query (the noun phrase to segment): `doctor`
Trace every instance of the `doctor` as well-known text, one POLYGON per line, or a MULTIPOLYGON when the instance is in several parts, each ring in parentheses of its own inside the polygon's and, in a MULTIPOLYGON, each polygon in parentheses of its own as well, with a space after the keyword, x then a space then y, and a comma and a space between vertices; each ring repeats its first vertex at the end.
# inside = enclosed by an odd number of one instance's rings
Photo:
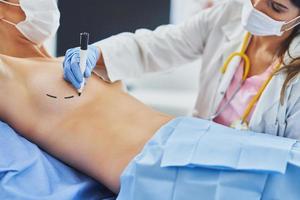
MULTIPOLYGON (((89 46, 87 68, 83 76, 87 78, 94 72, 107 81, 113 82, 118 80, 140 76, 145 73, 167 70, 178 67, 203 55, 203 63, 200 70, 199 83, 199 93, 194 112, 195 117, 213 120, 224 125, 240 129, 249 129, 274 135, 300 139, 300 83, 299 79, 300 65, 300 38, 299 34, 300 14, 300 0, 228 0, 200 13, 190 20, 178 26, 170 25, 160 27, 153 31, 144 29, 138 30, 134 33, 123 33, 109 38, 89 46)), ((74 48, 67 51, 64 63, 64 80, 71 82, 77 90, 84 79, 79 66, 79 48, 74 48)))

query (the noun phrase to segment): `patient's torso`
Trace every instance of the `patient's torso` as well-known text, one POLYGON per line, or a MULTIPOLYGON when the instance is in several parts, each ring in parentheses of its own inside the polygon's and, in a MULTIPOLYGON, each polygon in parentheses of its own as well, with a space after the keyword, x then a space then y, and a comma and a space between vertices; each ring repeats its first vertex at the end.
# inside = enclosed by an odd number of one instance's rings
MULTIPOLYGON (((78 119, 83 120, 88 119, 93 120, 105 113, 105 119, 96 119, 98 125, 103 120, 107 120, 110 118, 109 113, 114 120, 120 119, 124 119, 122 115, 126 115, 127 120, 131 115, 135 116, 139 113, 146 114, 153 111, 123 91, 122 86, 120 82, 113 84, 106 83, 94 74, 88 79, 82 95, 78 96, 77 91, 68 83, 63 78, 63 70, 61 61, 52 59, 21 59, 9 57, 2 57, 2 63, 8 66, 11 70, 13 74, 11 80, 13 88, 10 88, 11 92, 6 98, 10 99, 6 105, 17 106, 12 98, 17 100, 22 107, 30 107, 31 113, 26 113, 33 116, 36 115, 40 118, 40 122, 47 121, 47 125, 57 125, 60 123, 67 123, 70 119, 74 120, 78 119)), ((19 113, 24 115, 25 113, 19 113)))
MULTIPOLYGON (((106 84, 97 77, 93 76, 89 78, 85 87, 83 94, 79 97, 75 89, 63 79, 63 71, 61 61, 50 59, 21 59, 9 57, 2 58, 2 63, 8 66, 10 69, 12 76, 8 81, 13 83, 9 85, 10 92, 8 96, 4 97, 8 100, 6 103, 7 107, 14 107, 20 105, 25 108, 18 111, 18 115, 25 115, 29 117, 34 117, 38 116, 39 122, 43 124, 45 121, 50 126, 56 126, 61 123, 67 123, 70 119, 74 119, 78 116, 80 120, 84 120, 86 118, 92 119, 93 112, 107 112, 107 108, 117 111, 118 104, 115 98, 111 101, 109 101, 110 96, 115 96, 124 95, 119 84, 106 84), (31 112, 29 113, 25 113, 20 111, 28 111, 25 107, 30 108, 31 112), (114 107, 109 106, 112 103, 114 107), (15 105, 18 100, 19 104, 15 105)), ((10 115, 14 115, 13 109, 9 108, 8 111, 10 115)))
MULTIPOLYGON (((122 91, 122 87, 120 83, 112 84, 105 83, 98 77, 94 75, 88 79, 82 95, 79 97, 76 90, 68 83, 63 78, 63 73, 62 62, 58 60, 48 59, 20 59, 4 56, 0 56, 2 60, 2 65, 11 68, 11 77, 4 79, 6 88, 4 93, 2 92, 1 110, 4 111, 0 116, 16 129, 34 141, 47 148, 47 143, 58 139, 59 134, 72 138, 75 134, 85 134, 87 138, 96 138, 100 140, 106 140, 106 144, 98 144, 104 146, 125 144, 134 145, 141 143, 139 148, 142 148, 144 142, 153 135, 160 125, 168 121, 170 117, 154 111, 122 91), (48 137, 45 142, 44 133, 48 137)), ((71 141, 75 145, 80 141, 71 141)), ((121 149, 120 152, 113 152, 118 154, 125 149, 121 149)))

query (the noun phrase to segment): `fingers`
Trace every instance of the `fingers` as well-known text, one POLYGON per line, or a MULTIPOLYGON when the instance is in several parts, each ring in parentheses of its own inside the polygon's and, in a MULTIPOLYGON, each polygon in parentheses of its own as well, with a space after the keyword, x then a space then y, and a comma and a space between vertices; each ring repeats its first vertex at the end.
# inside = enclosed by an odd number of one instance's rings
POLYGON ((83 81, 83 76, 80 70, 79 61, 80 63, 79 52, 79 48, 72 48, 74 49, 69 49, 66 53, 65 59, 63 63, 64 73, 64 79, 69 82, 77 89, 79 89, 81 84, 83 81))
POLYGON ((64 76, 65 80, 69 81, 76 89, 79 89, 81 84, 84 80, 84 77, 89 78, 94 68, 95 67, 100 55, 99 56, 100 53, 98 48, 94 46, 89 46, 88 51, 88 58, 86 64, 86 69, 83 75, 80 69, 80 48, 74 48, 67 50, 63 64, 64 72, 64 76))
POLYGON ((63 67, 65 67, 65 63, 66 64, 71 61, 72 57, 76 54, 76 51, 79 55, 79 49, 78 47, 76 48, 68 49, 66 52, 64 60, 63 64, 64 63, 63 67))
POLYGON ((66 68, 65 67, 64 74, 64 79, 71 83, 76 89, 80 89, 80 82, 78 82, 74 76, 73 72, 72 72, 70 67, 66 68))
POLYGON ((74 55, 71 60, 70 67, 73 74, 76 80, 80 83, 83 81, 83 76, 80 69, 80 60, 79 56, 74 55))
POLYGON ((86 69, 84 73, 85 78, 89 78, 90 77, 92 72, 96 65, 100 55, 99 55, 100 53, 98 48, 92 45, 90 45, 88 49, 88 56, 86 69))
POLYGON ((89 78, 91 76, 92 70, 88 68, 86 68, 84 75, 85 78, 89 78))
POLYGON ((75 78, 71 71, 66 72, 64 74, 64 78, 72 84, 77 90, 80 89, 80 85, 81 85, 75 78))
POLYGON ((89 60, 88 58, 87 63, 86 69, 84 73, 85 78, 89 78, 91 75, 93 68, 94 68, 93 63, 90 58, 89 60))
POLYGON ((91 45, 89 46, 89 50, 91 53, 89 54, 93 55, 93 58, 95 61, 96 64, 98 60, 99 60, 100 54, 100 49, 99 51, 98 47, 91 45))

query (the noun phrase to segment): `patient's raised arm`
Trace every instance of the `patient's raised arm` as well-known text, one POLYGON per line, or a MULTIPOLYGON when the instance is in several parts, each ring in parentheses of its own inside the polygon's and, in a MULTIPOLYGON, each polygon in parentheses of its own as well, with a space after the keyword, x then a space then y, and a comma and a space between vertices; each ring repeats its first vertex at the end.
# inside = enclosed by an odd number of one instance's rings
POLYGON ((48 59, 17 59, 10 57, 2 57, 3 61, 9 65, 13 74, 17 74, 19 78, 15 80, 8 88, 8 93, 4 96, 8 101, 0 106, 6 109, 6 115, 4 120, 25 137, 29 139, 60 159, 100 181, 117 193, 119 186, 119 179, 122 172, 132 158, 138 154, 145 144, 161 126, 169 121, 172 117, 155 111, 124 92, 118 84, 107 84, 94 74, 88 81, 83 94, 79 97, 76 90, 63 80, 62 74, 61 61, 48 59))

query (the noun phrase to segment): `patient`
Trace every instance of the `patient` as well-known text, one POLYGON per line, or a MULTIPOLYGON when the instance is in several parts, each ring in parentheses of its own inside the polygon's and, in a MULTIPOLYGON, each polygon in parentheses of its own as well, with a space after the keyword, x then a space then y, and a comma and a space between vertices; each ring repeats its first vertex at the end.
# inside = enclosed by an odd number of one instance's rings
POLYGON ((15 129, 33 142, 38 144, 47 151, 100 181, 117 193, 119 186, 119 179, 122 172, 132 158, 137 155, 145 144, 162 125, 170 121, 172 117, 155 111, 141 103, 121 90, 120 84, 109 85, 95 76, 91 77, 86 86, 83 95, 79 97, 74 89, 63 80, 62 74, 61 61, 53 59, 38 58, 28 59, 17 58, 1 55, 0 74, 0 118, 11 125, 15 129))
POLYGON ((0 119, 11 125, 15 130, 53 155, 67 163, 103 183, 117 194, 120 188, 120 177, 125 168, 134 157, 139 153, 150 138, 165 124, 171 121, 174 117, 155 111, 146 106, 123 91, 120 83, 108 84, 95 75, 89 79, 82 95, 79 97, 73 87, 64 81, 63 77, 62 60, 50 58, 45 52, 41 45, 32 45, 15 27, 0 21, 0 34, 3 41, 0 46, 0 119))
MULTIPOLYGON (((0 199, 97 199, 112 196, 103 186, 87 176, 64 164, 40 149, 34 144, 17 135, 16 130, 14 130, 7 124, 0 122, 0 192, 0 199), (26 184, 23 184, 25 180, 26 184)), ((35 57, 44 58, 52 58, 43 46, 45 40, 55 33, 58 27, 59 13, 56 4, 56 0, 41 0, 37 2, 29 0, 23 0, 22 2, 26 9, 26 13, 38 11, 39 12, 29 16, 37 16, 39 19, 26 18, 23 9, 18 4, 19 0, 0 0, 0 54, 23 58, 35 57), (47 19, 47 26, 40 27, 39 23, 46 17, 50 19, 49 15, 53 15, 53 21, 47 19), (28 24, 33 28, 27 30, 27 36, 21 33, 28 24), (23 23, 23 29, 17 29, 16 25, 21 22, 23 23), (38 16, 43 15, 43 17, 38 16)), ((9 99, 9 96, 5 96, 4 91, 0 85, 2 96, 9 99)), ((20 118, 24 114, 19 111, 18 114, 20 118)), ((2 70, 2 61, 0 67, 2 70)))
MULTIPOLYGON (((63 80, 62 61, 50 57, 43 47, 41 37, 33 37, 38 35, 36 30, 26 36, 15 25, 25 20, 25 13, 17 5, 18 1, 10 1, 0 2, 0 34, 1 38, 0 51, 0 119, 10 125, 17 131, 52 154, 103 183, 115 192, 119 191, 119 179, 122 172, 132 158, 137 155, 145 144, 161 126, 169 121, 172 117, 155 111, 146 106, 124 92, 120 83, 111 85, 104 82, 95 76, 90 78, 82 96, 78 97, 77 92, 67 83, 63 80)), ((31 4, 32 0, 25 3, 31 4)), ((52 1, 44 1, 48 4, 52 1)))

